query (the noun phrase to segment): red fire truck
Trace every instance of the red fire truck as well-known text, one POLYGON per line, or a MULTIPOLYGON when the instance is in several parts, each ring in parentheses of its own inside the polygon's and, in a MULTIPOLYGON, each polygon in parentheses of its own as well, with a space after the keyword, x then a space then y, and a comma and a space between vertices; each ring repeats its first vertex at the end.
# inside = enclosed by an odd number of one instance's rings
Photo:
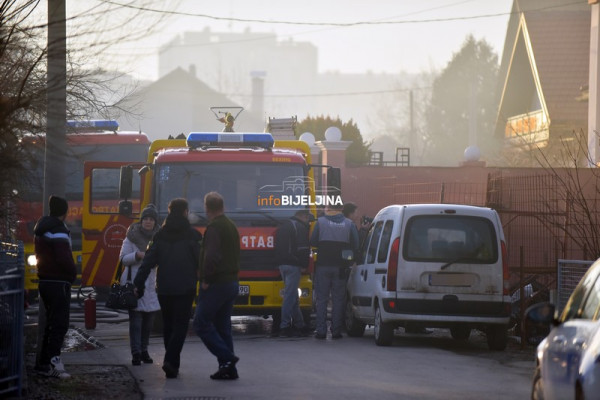
MULTIPOLYGON (((110 162, 86 162, 85 170, 83 222, 83 284, 107 288, 114 276, 121 244, 128 225, 139 218, 139 211, 149 203, 154 203, 162 220, 166 218, 168 202, 175 197, 184 197, 189 201, 191 222, 201 233, 207 225, 203 201, 204 195, 211 191, 217 191, 224 196, 226 213, 236 224, 240 233, 241 257, 240 292, 234 310, 239 315, 272 315, 278 320, 282 299, 283 284, 274 257, 274 234, 280 222, 292 216, 299 207, 309 208, 315 214, 315 187, 309 146, 301 141, 274 141, 270 133, 190 133, 187 139, 161 140, 152 143, 146 164, 110 162), (113 203, 103 210, 93 206, 98 201, 106 201, 109 197, 113 203), (120 200, 113 196, 119 190, 120 200)), ((309 314, 312 307, 312 283, 308 274, 302 277, 299 290, 301 309, 309 314)))
MULTIPOLYGON (((83 174, 84 162, 90 160, 136 160, 141 163, 146 159, 150 142, 144 133, 136 132, 119 132, 117 122, 108 120, 92 120, 88 121, 68 121, 65 154, 65 194, 70 206, 66 221, 71 231, 74 258, 81 273, 81 225, 83 190, 83 174)), ((26 155, 29 174, 23 178, 17 209, 17 218, 16 237, 24 243, 26 267, 25 278, 25 287, 31 296, 35 296, 37 289, 37 271, 33 245, 33 230, 36 220, 43 215, 43 190, 45 135, 27 135, 21 140, 26 155)))

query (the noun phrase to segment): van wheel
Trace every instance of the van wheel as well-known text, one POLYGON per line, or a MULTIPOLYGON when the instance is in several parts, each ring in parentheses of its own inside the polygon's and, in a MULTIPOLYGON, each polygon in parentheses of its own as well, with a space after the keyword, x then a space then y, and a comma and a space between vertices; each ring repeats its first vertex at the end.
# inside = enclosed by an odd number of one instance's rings
POLYGON ((495 351, 501 351, 505 349, 507 345, 508 337, 507 327, 503 325, 492 325, 488 327, 486 334, 488 346, 489 349, 495 351))
POLYGON ((347 299, 346 303, 345 316, 345 326, 348 336, 355 337, 359 337, 363 336, 365 329, 366 325, 357 319, 355 317, 353 313, 351 300, 347 299))
POLYGON ((380 307, 377 306, 375 312, 375 316, 374 331, 375 341, 378 346, 389 346, 392 344, 394 333, 393 327, 389 324, 382 321, 380 307))
POLYGON ((469 326, 464 326, 460 325, 459 326, 455 326, 450 328, 450 331, 452 338, 458 341, 464 342, 468 341, 471 332, 471 328, 467 327, 469 326))

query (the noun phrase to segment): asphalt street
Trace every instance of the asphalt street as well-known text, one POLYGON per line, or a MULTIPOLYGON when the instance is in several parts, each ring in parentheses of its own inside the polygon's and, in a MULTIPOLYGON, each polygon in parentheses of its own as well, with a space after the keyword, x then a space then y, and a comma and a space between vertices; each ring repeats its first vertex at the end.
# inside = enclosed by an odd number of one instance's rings
POLYGON ((161 368, 164 351, 161 336, 152 335, 149 351, 155 363, 132 367, 128 338, 128 323, 122 320, 116 323, 99 322, 95 330, 86 330, 82 321, 75 321, 74 326, 91 340, 89 350, 63 352, 63 360, 68 370, 74 370, 80 365, 124 365, 130 370, 146 399, 382 399, 522 399, 528 397, 534 364, 532 349, 521 350, 517 344, 511 343, 506 352, 490 352, 486 346, 484 337, 474 333, 468 343, 460 343, 451 339, 449 334, 442 331, 427 335, 409 335, 398 332, 392 347, 376 347, 369 328, 363 338, 351 338, 319 340, 312 337, 296 338, 271 338, 268 333, 270 320, 251 318, 235 318, 235 348, 240 360, 238 367, 240 379, 233 381, 215 381, 208 378, 217 368, 217 362, 191 330, 183 350, 179 378, 167 380, 161 368))

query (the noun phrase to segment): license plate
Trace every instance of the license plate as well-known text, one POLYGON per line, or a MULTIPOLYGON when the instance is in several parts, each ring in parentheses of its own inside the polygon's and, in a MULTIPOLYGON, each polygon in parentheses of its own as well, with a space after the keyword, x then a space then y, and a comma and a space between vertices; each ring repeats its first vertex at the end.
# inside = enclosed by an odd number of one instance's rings
POLYGON ((472 286, 476 284, 476 277, 472 274, 439 273, 435 274, 429 274, 429 286, 447 286, 464 287, 468 287, 472 286))
POLYGON ((250 287, 247 285, 240 285, 238 295, 241 296, 248 296, 250 293, 250 287))

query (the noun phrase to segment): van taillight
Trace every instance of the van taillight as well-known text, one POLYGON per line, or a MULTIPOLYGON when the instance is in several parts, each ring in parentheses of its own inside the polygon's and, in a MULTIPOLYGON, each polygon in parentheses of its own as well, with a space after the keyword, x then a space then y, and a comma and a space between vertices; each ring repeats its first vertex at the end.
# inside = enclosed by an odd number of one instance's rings
POLYGON ((393 243, 390 254, 388 263, 387 278, 387 282, 386 286, 388 291, 396 291, 397 287, 397 274, 399 255, 399 250, 400 238, 396 238, 393 243))
POLYGON ((508 258, 506 245, 504 241, 501 241, 502 264, 503 274, 503 294, 506 295, 510 295, 509 269, 508 264, 508 258))

